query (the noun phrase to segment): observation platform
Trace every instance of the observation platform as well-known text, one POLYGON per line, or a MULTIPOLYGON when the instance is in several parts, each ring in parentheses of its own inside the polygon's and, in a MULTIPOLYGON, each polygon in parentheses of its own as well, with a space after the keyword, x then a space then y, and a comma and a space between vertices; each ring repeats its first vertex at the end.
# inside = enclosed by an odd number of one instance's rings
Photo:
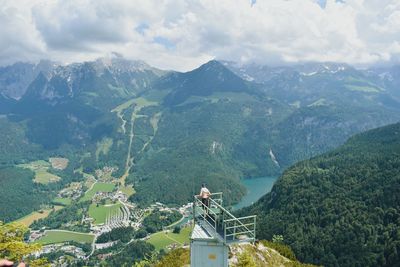
POLYGON ((226 245, 245 242, 254 242, 256 239, 256 215, 237 218, 222 206, 223 203, 222 192, 211 194, 208 206, 204 205, 199 198, 194 197, 193 206, 194 229, 191 236, 191 240, 214 241, 226 245))

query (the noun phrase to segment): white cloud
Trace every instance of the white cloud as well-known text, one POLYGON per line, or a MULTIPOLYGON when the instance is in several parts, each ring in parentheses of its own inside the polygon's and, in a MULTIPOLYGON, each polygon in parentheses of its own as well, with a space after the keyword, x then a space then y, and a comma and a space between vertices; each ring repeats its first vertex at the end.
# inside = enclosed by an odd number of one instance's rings
POLYGON ((312 0, 260 0, 255 2, 248 0, 165 0, 161 1, 105 0, 46 0, 26 1, 0 0, 0 37, 0 64, 7 64, 20 60, 35 60, 45 58, 67 62, 90 60, 115 51, 129 58, 144 60, 151 64, 161 68, 185 70, 193 68, 206 61, 215 58, 246 62, 253 61, 266 64, 281 64, 306 61, 325 61, 346 62, 352 64, 398 63, 400 56, 400 3, 396 0, 353 0, 343 1, 328 0, 325 5, 320 6, 320 1, 312 0))
POLYGON ((21 1, 16 6, 14 2, 1 0, 0 1, 0 64, 9 64, 18 61, 36 60, 44 56, 45 49, 45 45, 41 40, 40 35, 32 22, 28 6, 28 1, 21 1))

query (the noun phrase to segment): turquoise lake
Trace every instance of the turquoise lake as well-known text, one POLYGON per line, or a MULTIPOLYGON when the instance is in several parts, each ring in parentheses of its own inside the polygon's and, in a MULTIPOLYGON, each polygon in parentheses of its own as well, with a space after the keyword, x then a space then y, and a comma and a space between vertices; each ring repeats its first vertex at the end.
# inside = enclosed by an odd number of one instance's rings
POLYGON ((243 179, 241 180, 242 184, 247 188, 247 192, 240 202, 233 206, 234 210, 242 208, 250 205, 257 201, 257 200, 270 191, 274 183, 278 177, 259 177, 261 178, 243 179))

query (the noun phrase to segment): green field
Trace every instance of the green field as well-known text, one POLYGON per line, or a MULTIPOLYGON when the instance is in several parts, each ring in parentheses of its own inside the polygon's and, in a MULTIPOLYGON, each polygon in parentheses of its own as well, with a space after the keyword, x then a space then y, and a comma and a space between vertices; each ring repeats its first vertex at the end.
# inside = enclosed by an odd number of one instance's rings
POLYGON ((200 102, 209 101, 212 103, 216 103, 220 100, 224 99, 234 103, 240 103, 245 102, 254 101, 254 97, 246 93, 224 92, 216 92, 211 95, 207 96, 194 96, 196 95, 191 96, 177 106, 181 106, 192 103, 196 103, 200 102))
POLYGON ((92 234, 81 233, 69 231, 57 230, 48 230, 43 237, 40 238, 37 242, 44 245, 55 243, 60 243, 69 241, 73 241, 83 243, 92 243, 94 239, 94 235, 92 234))
POLYGON ((108 205, 99 205, 92 203, 89 207, 89 216, 94 219, 95 223, 96 224, 100 224, 105 223, 106 219, 110 216, 116 214, 120 212, 120 207, 123 205, 119 203, 108 205))
POLYGON ((135 192, 135 191, 132 185, 126 185, 128 186, 121 187, 119 190, 128 196, 128 197, 134 194, 135 192))
POLYGON ((159 232, 152 234, 148 240, 147 241, 155 246, 156 250, 159 250, 164 249, 169 245, 176 243, 179 245, 183 245, 184 243, 188 244, 189 242, 189 238, 192 231, 192 227, 187 227, 180 230, 182 231, 178 234, 172 233, 172 231, 166 234, 164 231, 159 232))
POLYGON ((65 198, 58 197, 54 198, 52 202, 56 204, 58 204, 66 206, 71 204, 72 200, 68 198, 65 198))
POLYGON ((107 183, 97 182, 99 183, 95 183, 91 189, 85 193, 85 195, 80 199, 80 203, 82 201, 87 201, 92 199, 92 198, 96 193, 97 192, 112 192, 115 186, 115 185, 111 183, 107 183))
POLYGON ((135 104, 140 108, 153 105, 157 105, 158 103, 147 99, 142 97, 137 97, 139 98, 129 100, 118 106, 112 110, 110 111, 120 113, 134 104, 135 104))
POLYGON ((46 184, 59 181, 61 179, 60 177, 50 173, 46 170, 37 170, 39 171, 35 171, 35 177, 34 181, 38 183, 46 184))
POLYGON ((120 113, 131 106, 134 102, 134 99, 132 99, 118 106, 112 110, 111 111, 111 112, 115 112, 120 113))
MULTIPOLYGON (((36 220, 44 218, 46 218, 50 213, 53 209, 44 209, 44 210, 32 212, 32 213, 21 218, 15 221, 15 222, 20 223, 28 227, 36 220)), ((61 209, 64 207, 62 206, 54 206, 54 210, 56 211, 61 209)))
POLYGON ((48 162, 43 160, 37 160, 39 161, 34 161, 27 164, 19 164, 18 167, 25 168, 29 169, 35 172, 35 176, 34 181, 38 183, 46 184, 59 181, 61 179, 60 177, 55 175, 48 172, 48 170, 51 166, 52 165, 48 162))

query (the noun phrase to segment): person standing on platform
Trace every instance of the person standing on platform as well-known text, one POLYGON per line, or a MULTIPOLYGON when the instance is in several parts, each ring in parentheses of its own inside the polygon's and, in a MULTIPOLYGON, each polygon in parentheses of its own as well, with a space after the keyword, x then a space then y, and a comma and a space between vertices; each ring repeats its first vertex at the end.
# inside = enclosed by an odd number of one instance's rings
POLYGON ((209 190, 206 186, 204 182, 201 187, 201 190, 199 196, 201 199, 202 205, 205 215, 209 214, 208 213, 208 210, 210 202, 209 203, 209 198, 211 194, 209 190))

